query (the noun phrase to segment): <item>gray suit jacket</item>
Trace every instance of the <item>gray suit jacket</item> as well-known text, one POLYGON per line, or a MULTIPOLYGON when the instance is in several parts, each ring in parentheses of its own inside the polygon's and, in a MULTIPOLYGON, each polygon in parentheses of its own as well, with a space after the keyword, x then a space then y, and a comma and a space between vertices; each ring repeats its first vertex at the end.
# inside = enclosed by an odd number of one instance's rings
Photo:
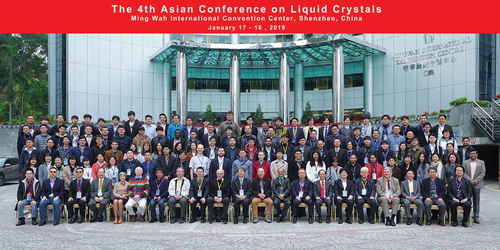
MULTIPOLYGON (((384 197, 386 196, 385 192, 386 188, 386 181, 385 177, 382 177, 378 179, 376 183, 376 191, 378 195, 378 197, 384 197)), ((397 178, 393 177, 391 177, 392 191, 394 197, 398 197, 402 194, 401 193, 399 181, 397 178)))
MULTIPOLYGON (((103 182, 102 191, 102 197, 105 199, 110 200, 112 194, 113 188, 111 179, 105 177, 103 182)), ((99 186, 99 179, 95 179, 92 181, 91 190, 91 199, 93 199, 96 197, 97 197, 99 186)))
MULTIPOLYGON (((409 184, 408 180, 404 180, 401 184, 401 194, 403 198, 410 197, 410 191, 409 184)), ((420 184, 418 181, 414 180, 413 181, 413 186, 414 196, 418 198, 419 199, 423 198, 422 197, 420 189, 420 184)))
MULTIPOLYGON (((333 186, 330 180, 325 180, 325 198, 328 197, 333 198, 333 186)), ((321 184, 319 179, 313 183, 314 187, 314 198, 319 197, 320 197, 321 184)))
POLYGON ((471 164, 470 159, 468 160, 463 161, 463 165, 465 169, 465 177, 469 179, 471 181, 473 181, 477 184, 472 186, 476 189, 480 189, 484 187, 483 179, 485 175, 486 170, 484 161, 477 159, 475 175, 471 177, 471 164))
POLYGON ((279 194, 280 188, 280 186, 285 198, 289 198, 289 197, 291 193, 291 184, 288 178, 284 178, 282 184, 280 184, 279 179, 280 178, 276 178, 270 183, 272 184, 273 196, 276 198, 279 194))

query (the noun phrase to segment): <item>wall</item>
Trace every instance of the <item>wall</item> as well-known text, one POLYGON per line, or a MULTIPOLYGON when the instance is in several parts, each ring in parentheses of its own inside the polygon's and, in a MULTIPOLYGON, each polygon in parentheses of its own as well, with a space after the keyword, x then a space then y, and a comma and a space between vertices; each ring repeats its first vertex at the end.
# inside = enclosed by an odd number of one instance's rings
POLYGON ((17 151, 17 137, 19 129, 19 127, 15 127, 13 128, 0 128, 0 141, 4 142, 0 144, 0 156, 18 156, 17 151))

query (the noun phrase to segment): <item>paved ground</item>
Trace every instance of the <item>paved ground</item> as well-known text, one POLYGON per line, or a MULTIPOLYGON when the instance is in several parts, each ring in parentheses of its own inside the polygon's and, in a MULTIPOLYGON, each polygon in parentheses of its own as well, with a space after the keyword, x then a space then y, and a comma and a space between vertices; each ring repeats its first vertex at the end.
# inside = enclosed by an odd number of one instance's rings
POLYGON ((468 249, 472 247, 479 249, 500 249, 498 241, 500 234, 500 214, 497 210, 500 206, 500 191, 497 183, 491 182, 482 192, 481 224, 468 228, 447 226, 443 228, 435 224, 421 227, 414 224, 410 226, 401 224, 394 227, 387 227, 380 223, 374 225, 366 224, 317 224, 309 225, 304 219, 295 225, 289 222, 268 224, 261 221, 257 224, 211 224, 172 224, 126 223, 116 226, 112 222, 75 224, 71 225, 64 223, 55 227, 50 223, 43 227, 31 226, 29 219, 27 225, 16 228, 13 210, 17 185, 13 184, 0 187, 0 249, 36 248, 41 249, 73 247, 78 244, 89 248, 108 249, 124 246, 128 248, 159 249, 182 247, 210 249, 225 249, 229 248, 248 249, 261 249, 270 248, 277 249, 320 248, 337 249, 418 249, 428 248, 447 249, 468 249))

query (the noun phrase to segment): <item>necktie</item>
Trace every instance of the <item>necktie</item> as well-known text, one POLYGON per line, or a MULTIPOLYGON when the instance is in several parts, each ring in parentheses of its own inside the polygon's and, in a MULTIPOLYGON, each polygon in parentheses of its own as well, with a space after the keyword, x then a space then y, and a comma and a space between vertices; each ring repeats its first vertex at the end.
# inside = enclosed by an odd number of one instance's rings
POLYGON ((325 186, 324 181, 321 181, 321 193, 320 191, 321 198, 323 198, 324 200, 325 196, 325 186))
POLYGON ((79 178, 78 183, 77 187, 78 185, 77 190, 78 191, 82 190, 81 189, 81 181, 79 178))

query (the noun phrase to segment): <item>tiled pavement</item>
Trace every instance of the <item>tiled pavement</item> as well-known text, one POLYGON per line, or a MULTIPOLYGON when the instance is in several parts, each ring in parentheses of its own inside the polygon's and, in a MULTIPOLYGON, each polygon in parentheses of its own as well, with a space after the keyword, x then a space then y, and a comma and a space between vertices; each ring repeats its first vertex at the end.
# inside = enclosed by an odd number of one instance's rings
POLYGON ((450 226, 442 227, 435 223, 431 226, 423 226, 399 224, 395 227, 387 227, 381 223, 373 225, 367 223, 360 225, 356 222, 351 225, 345 224, 339 225, 335 222, 309 225, 304 219, 295 224, 289 222, 268 224, 261 220, 258 224, 226 224, 217 223, 211 224, 190 223, 172 225, 168 223, 124 223, 116 226, 111 222, 75 224, 70 225, 65 222, 57 226, 52 226, 51 221, 43 227, 32 226, 29 219, 26 226, 16 227, 13 209, 15 201, 17 185, 11 184, 0 187, 0 249, 8 249, 35 248, 39 249, 74 248, 78 245, 88 248, 109 249, 119 247, 142 249, 159 249, 185 247, 185 248, 222 249, 234 248, 241 249, 262 249, 266 248, 283 249, 313 248, 318 249, 421 249, 425 248, 442 249, 500 249, 500 191, 496 182, 492 182, 482 191, 481 224, 466 228, 460 227, 454 228, 450 226))

